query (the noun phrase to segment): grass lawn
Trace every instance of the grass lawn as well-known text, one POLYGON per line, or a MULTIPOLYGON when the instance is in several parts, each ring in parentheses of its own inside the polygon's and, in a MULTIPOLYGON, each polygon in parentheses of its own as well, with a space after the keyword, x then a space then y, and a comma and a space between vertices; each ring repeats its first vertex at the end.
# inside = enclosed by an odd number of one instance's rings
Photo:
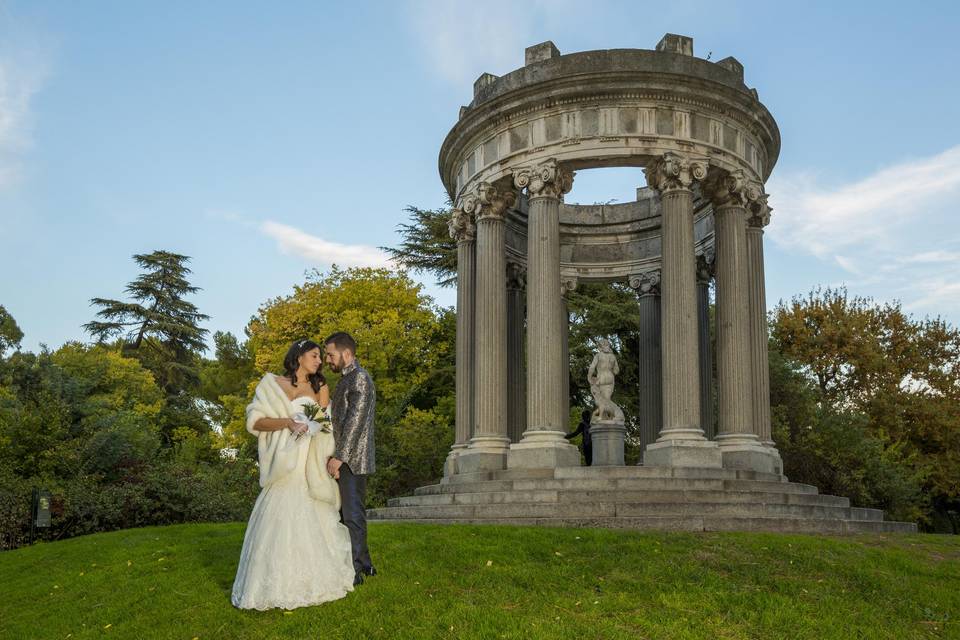
POLYGON ((251 612, 235 610, 228 601, 244 531, 244 524, 208 524, 147 528, 94 535, 0 553, 0 638, 175 638, 179 639, 366 638, 761 638, 766 639, 960 638, 960 537, 879 535, 838 538, 795 535, 643 533, 601 530, 393 524, 376 523, 370 526, 370 548, 380 574, 341 601, 293 611, 251 612))

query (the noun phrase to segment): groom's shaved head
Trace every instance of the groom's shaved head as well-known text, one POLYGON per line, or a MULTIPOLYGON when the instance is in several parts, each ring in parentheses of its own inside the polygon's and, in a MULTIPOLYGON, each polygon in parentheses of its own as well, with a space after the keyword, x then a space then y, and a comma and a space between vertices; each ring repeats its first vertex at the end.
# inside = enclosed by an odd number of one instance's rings
POLYGON ((325 345, 332 345, 339 351, 350 351, 350 353, 355 355, 357 345, 355 340, 349 333, 343 332, 336 332, 328 337, 325 341, 325 345))

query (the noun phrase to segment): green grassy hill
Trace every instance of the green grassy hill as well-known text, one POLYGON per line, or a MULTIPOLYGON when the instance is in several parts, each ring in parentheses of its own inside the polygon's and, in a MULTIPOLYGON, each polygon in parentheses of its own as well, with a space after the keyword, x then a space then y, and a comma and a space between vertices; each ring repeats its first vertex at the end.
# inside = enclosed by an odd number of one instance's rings
POLYGON ((678 534, 593 530, 386 524, 371 525, 370 546, 381 574, 341 601, 290 612, 245 612, 234 609, 228 601, 244 530, 244 524, 191 525, 138 529, 89 536, 0 553, 0 638, 199 638, 356 638, 762 638, 767 639, 960 638, 960 538, 941 536, 869 536, 842 538, 763 534, 678 534))

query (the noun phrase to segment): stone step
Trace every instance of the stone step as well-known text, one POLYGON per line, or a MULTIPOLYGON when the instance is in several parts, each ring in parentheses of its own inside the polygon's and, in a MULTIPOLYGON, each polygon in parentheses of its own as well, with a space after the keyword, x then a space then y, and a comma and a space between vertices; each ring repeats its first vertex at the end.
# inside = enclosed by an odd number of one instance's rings
POLYGON ((576 467, 556 468, 554 476, 557 479, 574 478, 591 479, 618 478, 689 478, 693 479, 746 480, 760 480, 774 482, 781 482, 786 481, 785 476, 774 474, 743 470, 675 467, 611 466, 613 467, 576 467))
POLYGON ((367 517, 372 519, 474 518, 478 519, 581 518, 615 517, 678 516, 705 516, 732 518, 785 518, 878 521, 882 520, 874 510, 859 510, 856 514, 849 508, 829 505, 729 502, 676 503, 662 502, 631 502, 627 503, 599 502, 551 502, 530 503, 506 502, 497 504, 447 504, 391 507, 370 510, 367 517))
MULTIPOLYGON (((877 521, 855 521, 832 519, 813 519, 780 517, 742 518, 699 516, 649 516, 643 517, 557 518, 472 518, 468 517, 448 518, 425 518, 401 520, 405 523, 491 525, 570 527, 591 527, 642 530, 705 532, 712 531, 747 531, 793 533, 828 534, 885 533, 916 533, 917 527, 912 523, 877 521)), ((370 523, 398 521, 385 519, 371 519, 370 523)))
POLYGON ((746 470, 676 467, 610 466, 612 467, 562 467, 554 469, 513 469, 459 474, 442 478, 438 484, 456 484, 500 480, 564 479, 569 478, 592 479, 641 478, 691 478, 725 480, 758 480, 776 482, 785 481, 785 477, 780 475, 746 470))
MULTIPOLYGON (((579 503, 583 502, 682 503, 688 502, 693 504, 722 502, 814 505, 840 507, 850 507, 849 500, 843 497, 803 493, 691 490, 588 490, 564 489, 560 490, 490 491, 425 494, 395 498, 388 501, 388 506, 425 506, 447 504, 463 504, 547 502, 560 502, 579 503)), ((879 515, 882 520, 882 512, 875 510, 866 510, 879 515)))
POLYGON ((733 480, 693 478, 649 478, 623 477, 619 478, 573 478, 551 479, 546 478, 519 480, 489 480, 485 481, 445 483, 424 486, 416 489, 413 495, 426 495, 444 493, 457 493, 496 492, 516 490, 523 491, 551 491, 572 489, 581 490, 689 490, 740 491, 817 494, 816 487, 799 483, 733 479, 733 480))

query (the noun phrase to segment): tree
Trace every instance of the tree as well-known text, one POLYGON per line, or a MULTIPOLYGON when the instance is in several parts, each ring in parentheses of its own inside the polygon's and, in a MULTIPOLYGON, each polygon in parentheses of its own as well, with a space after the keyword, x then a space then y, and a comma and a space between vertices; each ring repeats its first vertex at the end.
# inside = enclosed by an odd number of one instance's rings
POLYGON ((245 409, 252 382, 256 379, 253 354, 246 342, 241 342, 230 332, 215 332, 214 337, 215 359, 204 359, 201 365, 199 398, 206 403, 208 419, 217 425, 222 447, 234 449, 249 455, 252 451, 245 427, 245 409))
POLYGON ((398 247, 382 247, 399 264, 412 271, 433 273, 439 286, 453 286, 456 282, 457 260, 457 244, 450 236, 448 225, 451 213, 449 209, 426 210, 410 206, 406 208, 410 221, 397 226, 402 240, 398 247))
POLYGON ((818 400, 837 413, 853 413, 864 417, 863 430, 882 444, 883 455, 909 465, 916 477, 922 478, 922 487, 930 503, 926 513, 927 524, 948 521, 950 514, 960 512, 960 332, 939 319, 916 320, 903 313, 899 303, 876 304, 868 298, 850 297, 844 289, 817 289, 805 297, 777 305, 771 320, 772 348, 796 365, 818 387, 818 400))
POLYGON ((0 304, 0 357, 9 349, 18 349, 24 334, 20 329, 15 320, 4 307, 0 304))
POLYGON ((198 312, 197 307, 183 298, 187 295, 197 292, 199 288, 191 285, 187 278, 191 271, 187 266, 190 257, 161 250, 132 256, 145 272, 127 285, 126 290, 133 302, 101 298, 92 299, 91 304, 101 307, 96 315, 103 320, 94 320, 84 325, 85 330, 102 343, 111 337, 120 337, 123 341, 124 351, 135 354, 157 377, 158 381, 171 395, 197 384, 196 356, 206 348, 204 340, 208 332, 198 325, 210 317, 198 312))

